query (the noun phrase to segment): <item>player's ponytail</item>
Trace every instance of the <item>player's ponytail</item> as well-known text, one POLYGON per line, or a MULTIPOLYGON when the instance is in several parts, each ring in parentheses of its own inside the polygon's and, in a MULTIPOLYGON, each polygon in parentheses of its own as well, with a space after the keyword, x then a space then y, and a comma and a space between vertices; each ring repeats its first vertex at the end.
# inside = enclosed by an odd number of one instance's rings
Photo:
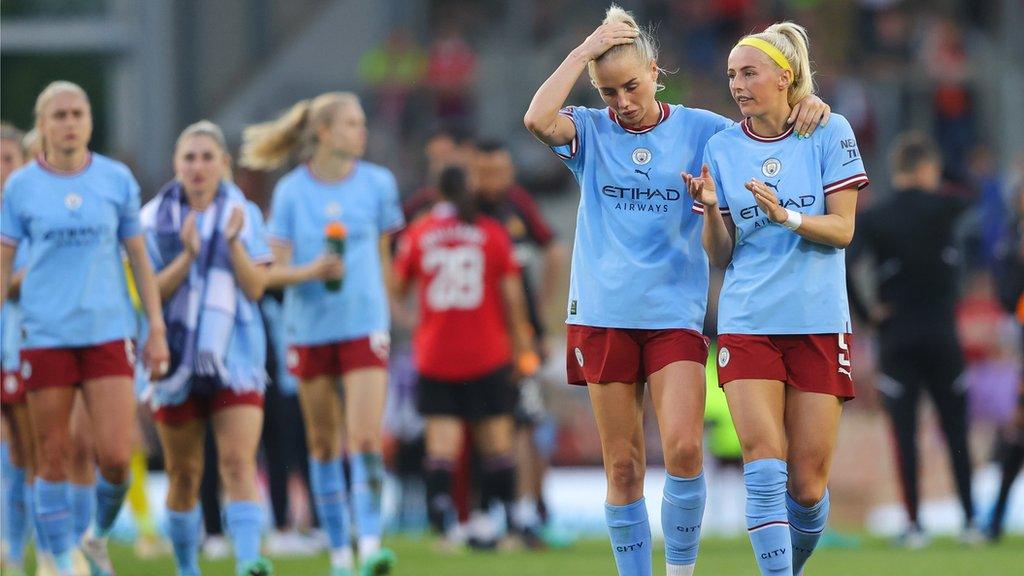
POLYGON ((759 39, 767 42, 779 50, 789 62, 793 73, 793 80, 788 89, 788 102, 792 106, 814 93, 813 73, 809 57, 809 37, 804 27, 789 21, 772 24, 762 32, 745 37, 759 39))
POLYGON ((343 105, 359 105, 358 97, 354 94, 345 92, 324 93, 311 100, 301 100, 275 120, 246 127, 244 131, 239 164, 245 167, 260 170, 275 170, 296 156, 299 161, 306 161, 311 157, 317 145, 316 130, 332 122, 336 110, 343 105))
POLYGON ((461 166, 450 166, 442 170, 439 179, 439 191, 442 198, 455 206, 459 220, 466 223, 471 223, 475 221, 478 213, 477 203, 470 193, 466 171, 461 166))
MULTIPOLYGON (((607 10, 602 24, 622 23, 636 30, 638 34, 633 43, 614 46, 597 58, 588 62, 588 72, 592 81, 595 80, 596 63, 619 54, 628 53, 634 53, 644 66, 653 61, 657 61, 659 53, 659 48, 655 38, 654 30, 650 27, 640 26, 631 12, 625 10, 616 4, 612 4, 607 10)), ((659 68, 659 73, 665 72, 659 68)), ((663 88, 659 84, 659 89, 663 88)))

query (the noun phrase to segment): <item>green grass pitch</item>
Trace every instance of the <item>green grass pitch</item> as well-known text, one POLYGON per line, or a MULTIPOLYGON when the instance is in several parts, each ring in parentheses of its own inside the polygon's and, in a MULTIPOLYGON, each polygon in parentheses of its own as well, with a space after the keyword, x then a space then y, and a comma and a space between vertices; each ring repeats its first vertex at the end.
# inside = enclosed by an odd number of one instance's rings
MULTIPOLYGON (((1024 538, 1012 537, 995 546, 968 548, 948 539, 937 539, 928 549, 913 551, 894 549, 883 540, 863 539, 857 547, 827 548, 818 551, 806 567, 805 576, 853 576, 876 575, 913 576, 1005 576, 1024 574, 1024 538)), ((607 542, 602 540, 584 540, 567 549, 538 552, 465 552, 446 554, 435 551, 432 539, 389 538, 386 542, 398 555, 397 576, 580 576, 615 575, 614 566, 607 542)), ((703 540, 696 573, 701 576, 757 576, 757 570, 746 539, 712 539, 703 540)), ((111 547, 118 576, 174 576, 173 561, 169 558, 147 561, 136 559, 127 548, 116 546, 111 547)), ((298 559, 274 559, 276 574, 282 576, 327 576, 328 566, 326 554, 316 558, 298 559)), ((202 568, 204 576, 234 576, 232 561, 204 562, 202 568)), ((664 575, 662 550, 659 545, 654 551, 655 575, 664 575)))

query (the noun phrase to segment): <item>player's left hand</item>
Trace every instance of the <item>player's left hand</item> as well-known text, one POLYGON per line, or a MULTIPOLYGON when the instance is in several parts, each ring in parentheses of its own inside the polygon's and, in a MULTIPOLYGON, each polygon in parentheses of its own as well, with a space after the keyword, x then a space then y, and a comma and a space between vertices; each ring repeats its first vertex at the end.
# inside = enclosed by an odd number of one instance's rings
POLYGON ((163 378, 166 374, 168 370, 170 357, 165 335, 162 333, 150 332, 144 345, 142 353, 144 366, 148 368, 152 380, 157 380, 163 378))
POLYGON ((772 222, 779 223, 784 222, 788 217, 787 211, 780 205, 777 197, 773 189, 757 179, 752 179, 744 185, 753 195, 756 202, 760 209, 772 222))
POLYGON ((238 238, 243 226, 244 226, 245 218, 244 212, 241 207, 236 205, 232 210, 224 232, 226 241, 231 242, 238 238))
POLYGON ((795 125, 795 131, 800 139, 808 138, 819 125, 826 126, 831 112, 831 107, 815 95, 811 94, 796 104, 786 122, 795 125))

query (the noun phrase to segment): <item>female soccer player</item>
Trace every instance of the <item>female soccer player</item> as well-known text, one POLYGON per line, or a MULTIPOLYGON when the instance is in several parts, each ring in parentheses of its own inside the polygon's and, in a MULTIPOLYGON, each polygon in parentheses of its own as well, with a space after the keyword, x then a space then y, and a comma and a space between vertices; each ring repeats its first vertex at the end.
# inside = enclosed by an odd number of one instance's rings
POLYGON ((211 423, 217 446, 219 471, 229 504, 223 510, 228 533, 233 539, 237 574, 247 576, 270 574, 272 569, 259 553, 263 514, 256 482, 256 454, 262 429, 266 347, 264 330, 257 303, 265 288, 272 254, 266 242, 262 214, 228 179, 230 159, 221 129, 206 120, 187 127, 177 139, 174 157, 175 178, 142 208, 141 218, 149 252, 154 265, 168 329, 171 354, 170 370, 164 379, 154 383, 151 403, 164 452, 169 480, 167 498, 169 531, 180 576, 197 576, 201 513, 197 504, 207 420, 211 423))
POLYGON ((417 284, 421 319, 414 333, 415 364, 419 374, 418 409, 426 419, 426 475, 428 514, 432 526, 439 534, 450 537, 456 521, 452 498, 453 471, 463 445, 463 420, 472 424, 475 440, 483 457, 480 495, 484 510, 496 501, 510 513, 515 491, 514 427, 513 414, 519 396, 512 369, 513 359, 533 349, 533 335, 526 312, 525 296, 511 241, 500 221, 477 214, 476 201, 469 192, 466 173, 460 166, 443 169, 439 181, 440 201, 402 237, 396 262, 396 300, 402 301, 413 284, 417 284))
MULTIPOLYGON (((580 182, 581 193, 570 281, 567 360, 569 383, 587 385, 598 427, 608 485, 605 512, 619 574, 633 576, 651 574, 651 537, 643 495, 645 457, 642 427, 643 382, 648 382, 659 424, 667 472, 662 511, 668 573, 673 576, 693 574, 706 495, 702 466, 702 427, 705 392, 704 367, 708 348, 701 331, 705 314, 709 276, 707 258, 699 246, 699 219, 693 215, 677 175, 681 161, 684 169, 697 170, 707 140, 732 122, 711 112, 657 102, 657 53, 650 33, 640 28, 630 14, 613 5, 608 11, 603 24, 564 60, 537 92, 523 121, 533 134, 556 151, 580 182), (585 67, 608 108, 602 109, 571 107, 559 110, 585 67)), ((814 97, 790 116, 800 133, 809 132, 828 108, 814 97)))
POLYGON ((36 517, 60 572, 70 572, 73 542, 66 455, 69 449, 69 420, 76 390, 80 386, 90 418, 99 471, 95 523, 81 542, 95 574, 112 573, 105 540, 127 492, 131 437, 123 432, 133 421, 134 316, 124 277, 119 243, 123 245, 130 258, 151 329, 143 350, 144 363, 155 373, 161 373, 169 360, 156 282, 146 252, 138 216, 139 189, 127 167, 87 149, 92 130, 91 108, 86 93, 74 83, 58 81, 45 88, 35 102, 36 126, 44 142, 41 157, 8 179, 0 220, 2 231, 0 302, 7 298, 15 249, 22 240, 28 241, 27 270, 21 293, 23 340, 21 375, 24 379, 37 450, 36 517))
POLYGON ((829 507, 827 479, 843 401, 853 397, 850 325, 846 291, 844 249, 852 239, 857 190, 868 184, 854 135, 846 119, 839 116, 808 139, 797 136, 787 121, 794 104, 814 91, 805 29, 787 21, 740 40, 728 59, 729 88, 745 120, 709 140, 700 176, 683 174, 691 195, 704 214, 702 241, 712 264, 727 269, 719 306, 719 374, 742 447, 747 498, 746 510, 748 531, 762 575, 800 574, 825 525, 829 507))
MULTIPOLYGON (((23 568, 24 551, 28 533, 34 521, 30 512, 31 487, 35 472, 35 457, 23 382, 20 376, 20 313, 16 296, 23 276, 21 272, 25 250, 19 250, 14 267, 16 271, 9 300, 0 309, 0 336, 2 340, 2 380, 0 384, 0 418, 2 418, 3 434, 9 458, 3 461, 3 534, 5 554, 2 560, 4 568, 16 571, 23 568)), ((5 185, 9 176, 26 162, 26 157, 22 144, 24 133, 4 121, 0 126, 0 190, 5 185)))
POLYGON ((300 381, 299 391, 310 451, 310 476, 319 518, 330 539, 332 575, 350 575, 354 560, 348 539, 348 505, 342 468, 340 439, 343 426, 348 445, 355 523, 359 531, 358 550, 362 574, 388 574, 395 559, 391 551, 381 548, 380 498, 383 473, 381 454, 382 421, 387 382, 389 312, 386 288, 390 271, 390 234, 404 226, 394 177, 388 169, 362 160, 367 136, 365 117, 357 96, 349 93, 329 93, 298 103, 277 120, 245 129, 241 164, 258 169, 275 169, 296 154, 302 163, 281 179, 276 188, 268 227, 275 260, 268 284, 286 288, 284 307, 290 369, 300 381), (325 246, 327 228, 347 228, 344 246, 325 246), (339 377, 343 388, 344 414, 337 384, 339 377))

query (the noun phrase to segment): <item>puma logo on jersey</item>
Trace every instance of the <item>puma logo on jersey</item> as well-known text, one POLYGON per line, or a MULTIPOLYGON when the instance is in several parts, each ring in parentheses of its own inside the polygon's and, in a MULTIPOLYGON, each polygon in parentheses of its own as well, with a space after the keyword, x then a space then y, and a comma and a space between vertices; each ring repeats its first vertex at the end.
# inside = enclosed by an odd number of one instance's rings
POLYGON ((650 170, 649 168, 646 172, 639 169, 634 169, 634 172, 640 174, 644 175, 649 180, 650 180, 650 176, 649 175, 650 170))

